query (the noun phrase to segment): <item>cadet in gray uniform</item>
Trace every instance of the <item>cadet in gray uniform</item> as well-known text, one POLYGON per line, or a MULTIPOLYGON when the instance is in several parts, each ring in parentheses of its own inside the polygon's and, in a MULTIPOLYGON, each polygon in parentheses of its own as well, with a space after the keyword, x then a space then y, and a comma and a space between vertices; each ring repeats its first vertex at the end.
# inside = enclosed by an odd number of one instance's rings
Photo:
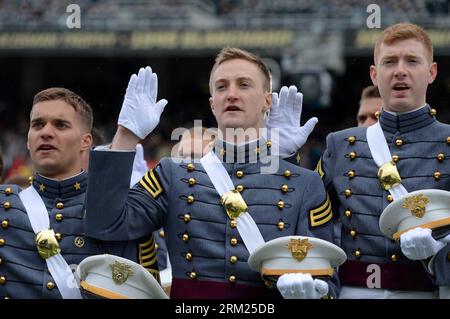
MULTIPOLYGON (((247 261, 249 253, 238 230, 238 224, 235 218, 229 218, 221 204, 219 195, 201 163, 164 158, 155 169, 149 171, 133 189, 127 190, 132 167, 134 152, 92 151, 90 159, 90 175, 87 199, 87 229, 90 236, 105 240, 126 240, 142 237, 163 226, 171 262, 173 278, 171 290, 171 298, 256 298, 281 297, 277 289, 267 289, 259 273, 250 270, 247 261)), ((237 136, 237 143, 232 143, 234 136, 226 135, 224 139, 216 139, 214 149, 234 187, 242 196, 265 241, 288 235, 307 235, 332 241, 333 236, 331 223, 332 213, 329 200, 318 174, 281 160, 276 170, 270 174, 261 174, 261 169, 268 160, 271 143, 258 136, 250 142, 244 140, 245 136, 237 136)), ((220 130, 227 134, 226 128, 258 129, 264 125, 264 114, 271 105, 270 75, 268 69, 256 56, 240 49, 226 48, 219 54, 211 75, 211 106, 220 130)), ((134 150, 136 143, 154 129, 167 102, 163 100, 156 102, 157 76, 147 67, 131 77, 118 122, 119 126, 112 144, 112 150, 134 150)), ((332 297, 337 296, 337 279, 335 275, 318 279, 299 279, 294 283, 303 291, 303 296, 332 297), (312 294, 319 280, 328 283, 326 292, 312 294)), ((303 127, 297 133, 301 134, 303 127)))
MULTIPOLYGON (((28 137, 28 146, 36 174, 30 179, 31 185, 39 194, 48 213, 49 227, 54 231, 62 256, 72 271, 87 256, 106 253, 122 256, 139 262, 148 268, 158 278, 153 238, 148 236, 137 241, 121 242, 103 242, 85 236, 85 199, 88 176, 81 168, 81 152, 90 148, 91 140, 90 129, 92 125, 92 112, 90 106, 74 93, 63 88, 51 88, 40 92, 34 97, 33 106, 30 117, 31 122, 28 137)), ((24 205, 19 197, 20 187, 13 185, 0 185, 0 297, 5 298, 61 298, 61 294, 55 280, 50 273, 45 259, 41 258, 35 243, 36 236, 24 205)))
MULTIPOLYGON (((414 251, 406 251, 402 237, 400 244, 385 237, 379 229, 379 218, 383 210, 393 199, 389 192, 381 187, 377 175, 378 167, 375 163, 368 145, 366 135, 367 128, 357 127, 330 134, 327 138, 327 148, 317 168, 332 199, 332 203, 342 222, 341 245, 347 254, 348 260, 339 270, 342 287, 342 296, 346 298, 433 298, 436 285, 449 286, 450 279, 449 245, 438 252, 431 247, 422 247, 420 237, 412 246, 419 250, 431 251, 427 258, 437 253, 434 272, 435 277, 429 276, 423 264, 419 261, 406 258, 402 251, 414 259, 419 259, 414 251)), ((408 192, 432 188, 450 190, 450 163, 449 158, 450 126, 435 120, 436 111, 425 102, 427 85, 432 83, 437 73, 436 64, 432 62, 433 56, 430 38, 421 28, 410 24, 399 24, 386 29, 380 37, 375 47, 375 65, 370 67, 373 84, 378 86, 383 102, 383 109, 378 119, 391 153, 402 179, 402 183, 408 192)), ((436 240, 429 238, 432 243, 436 240)))

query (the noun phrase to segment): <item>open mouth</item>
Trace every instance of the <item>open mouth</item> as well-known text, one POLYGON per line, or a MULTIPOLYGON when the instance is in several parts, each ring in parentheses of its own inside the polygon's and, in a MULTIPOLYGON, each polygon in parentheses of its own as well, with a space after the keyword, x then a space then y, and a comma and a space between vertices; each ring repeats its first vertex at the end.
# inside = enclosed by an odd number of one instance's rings
POLYGON ((395 91, 400 92, 405 91, 411 88, 410 87, 408 84, 404 83, 398 83, 396 84, 391 88, 395 91))
POLYGON ((44 144, 40 145, 37 149, 37 151, 50 151, 55 150, 57 149, 53 146, 49 144, 44 144))
POLYGON ((227 106, 225 109, 225 112, 236 111, 240 111, 242 110, 238 107, 234 105, 230 105, 231 106, 227 106))

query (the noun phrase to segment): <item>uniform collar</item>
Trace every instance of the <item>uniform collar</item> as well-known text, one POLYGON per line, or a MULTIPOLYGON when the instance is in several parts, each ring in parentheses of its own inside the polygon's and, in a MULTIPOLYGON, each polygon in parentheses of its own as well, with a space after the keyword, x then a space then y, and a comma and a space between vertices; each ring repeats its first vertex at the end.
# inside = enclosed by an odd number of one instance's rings
POLYGON ((51 199, 56 198, 67 198, 71 197, 76 196, 85 192, 87 187, 87 173, 84 171, 79 174, 75 176, 62 180, 54 180, 35 173, 32 185, 42 197, 46 197, 51 199))
POLYGON ((266 141, 263 137, 258 139, 247 143, 235 144, 229 143, 220 139, 216 139, 214 143, 213 151, 222 162, 227 163, 255 163, 265 157, 270 155, 270 149, 271 143, 266 141))
POLYGON ((427 103, 425 106, 411 112, 393 114, 384 110, 381 112, 379 120, 381 126, 383 130, 392 133, 400 132, 401 133, 405 133, 413 131, 421 128, 431 124, 436 121, 436 119, 430 106, 427 103))

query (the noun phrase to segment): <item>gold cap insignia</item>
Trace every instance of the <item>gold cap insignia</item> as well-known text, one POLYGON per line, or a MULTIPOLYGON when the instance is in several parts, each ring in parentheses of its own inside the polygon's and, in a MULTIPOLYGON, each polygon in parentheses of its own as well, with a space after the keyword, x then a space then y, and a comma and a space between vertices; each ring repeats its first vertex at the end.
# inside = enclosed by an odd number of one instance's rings
POLYGON ((429 200, 425 195, 421 194, 418 195, 412 196, 411 196, 405 199, 403 204, 403 208, 411 209, 410 210, 412 215, 418 218, 422 218, 425 215, 426 211, 426 206, 429 202, 429 200))
POLYGON ((35 240, 39 255, 44 259, 49 258, 61 252, 60 248, 54 232, 52 229, 46 229, 41 231, 36 235, 35 240))
POLYGON ((387 190, 396 186, 400 184, 401 182, 401 178, 396 166, 397 165, 393 162, 385 162, 379 169, 377 174, 381 185, 384 190, 387 190))
POLYGON ((230 219, 233 219, 238 217, 242 214, 246 212, 248 208, 245 202, 240 193, 236 190, 230 190, 222 195, 221 198, 221 203, 230 219))
POLYGON ((115 261, 113 265, 112 263, 110 266, 112 270, 112 279, 113 279, 115 283, 120 284, 118 285, 125 283, 129 277, 133 275, 133 271, 131 270, 131 266, 121 262, 115 261))
POLYGON ((287 247, 291 252, 293 258, 299 261, 301 261, 307 256, 308 252, 313 246, 312 244, 308 242, 308 239, 291 239, 287 247))

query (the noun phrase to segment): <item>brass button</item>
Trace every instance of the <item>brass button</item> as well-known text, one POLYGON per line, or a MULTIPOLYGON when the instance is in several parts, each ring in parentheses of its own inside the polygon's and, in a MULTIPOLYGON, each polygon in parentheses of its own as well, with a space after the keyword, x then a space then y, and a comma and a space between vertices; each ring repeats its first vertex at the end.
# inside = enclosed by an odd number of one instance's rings
POLYGON ((285 203, 281 200, 277 203, 277 207, 280 209, 283 209, 285 207, 285 203))
POLYGON ((440 153, 437 155, 437 159, 441 162, 444 161, 445 157, 446 156, 442 153, 440 153))
POLYGON ((403 140, 401 139, 397 139, 395 142, 395 144, 399 147, 403 145, 403 140))
POLYGON ((389 202, 392 202, 393 201, 393 197, 390 193, 389 195, 386 196, 388 197, 386 197, 389 202))
POLYGON ((9 224, 9 221, 7 220, 3 220, 1 223, 1 227, 4 229, 8 228, 9 224))
POLYGON ((439 181, 441 177, 441 173, 439 171, 435 171, 433 175, 435 180, 438 181, 439 181))
POLYGON ((350 229, 350 234, 352 238, 355 238, 357 233, 356 232, 356 231, 352 229, 351 231, 350 229))
POLYGON ((244 172, 240 170, 236 172, 236 176, 239 178, 242 178, 244 176, 244 172))
POLYGON ((391 260, 394 262, 396 262, 398 259, 397 255, 393 254, 392 256, 391 254, 391 260))
POLYGON ((356 137, 355 136, 351 136, 347 138, 349 139, 348 140, 349 144, 353 145, 355 143, 356 139, 356 137))
POLYGON ((62 234, 60 233, 55 233, 55 237, 59 242, 62 238, 62 234))
POLYGON ((4 246, 6 243, 5 239, 1 238, 0 239, 0 246, 4 246))
POLYGON ((159 247, 159 246, 156 242, 155 244, 155 249, 158 249, 159 247))
POLYGON ((374 113, 376 118, 379 119, 381 113, 382 112, 378 111, 374 113))
POLYGON ((281 191, 284 193, 287 193, 289 189, 288 185, 287 184, 283 184, 281 187, 281 191))
POLYGON ((397 155, 393 155, 392 157, 392 161, 395 163, 397 163, 399 160, 399 156, 397 155))
POLYGON ((239 259, 235 256, 231 256, 230 259, 230 263, 235 264, 238 260, 239 259))
POLYGON ((188 223, 191 219, 191 218, 190 214, 186 213, 183 218, 185 223, 188 223))
POLYGON ((8 186, 5 190, 5 194, 7 195, 11 195, 13 192, 11 188, 9 187, 8 186))
POLYGON ((356 152, 350 152, 348 155, 350 159, 351 160, 355 159, 357 156, 356 152))
POLYGON ((29 176, 28 179, 28 183, 31 185, 33 182, 34 181, 34 177, 33 176, 29 176))
POLYGON ((196 272, 191 272, 189 275, 190 279, 196 279, 197 275, 196 272))
POLYGON ((3 202, 3 207, 5 210, 9 210, 7 209, 11 208, 11 203, 10 202, 6 202, 4 204, 3 202))
POLYGON ((0 258, 0 265, 3 264, 3 260, 4 259, 0 258))
POLYGON ((277 226, 279 230, 283 230, 285 226, 285 223, 283 221, 279 221, 277 225, 277 226))
POLYGON ((159 236, 162 238, 166 237, 165 236, 165 234, 164 230, 160 230, 159 232, 159 236))
POLYGON ((242 193, 244 189, 243 185, 237 185, 236 188, 237 191, 241 193, 241 191, 242 193))
POLYGON ((449 144, 450 144, 450 135, 448 138, 447 136, 446 143, 449 144))
POLYGON ((8 296, 4 296, 3 299, 6 299, 4 300, 9 299, 11 298, 8 296))
POLYGON ((189 178, 188 183, 191 187, 192 186, 196 184, 196 179, 194 178, 189 178))
POLYGON ((359 249, 355 251, 354 254, 356 258, 360 258, 361 256, 361 252, 359 249))
POLYGON ((347 174, 350 179, 351 179, 356 176, 356 174, 354 170, 349 170, 347 174))
POLYGON ((232 246, 236 246, 238 244, 238 240, 235 238, 231 238, 230 241, 230 243, 232 246))
POLYGON ((271 148, 272 144, 272 142, 271 141, 267 141, 266 144, 268 148, 271 148))
POLYGON ((344 213, 346 217, 350 218, 352 216, 352 212, 350 210, 346 210, 344 213))
POLYGON ((347 198, 351 196, 352 194, 352 193, 351 189, 346 189, 344 192, 345 197, 347 197, 347 198))
POLYGON ((184 235, 183 233, 182 239, 184 242, 188 242, 189 240, 189 236, 186 232, 184 235))
POLYGON ((59 209, 63 209, 64 205, 62 202, 58 202, 56 205, 56 208, 59 209))
POLYGON ((432 116, 435 116, 437 113, 436 109, 432 108, 429 110, 429 114, 432 116))
POLYGON ((190 204, 194 203, 195 199, 193 195, 189 195, 187 198, 187 203, 190 204))
POLYGON ((235 283, 236 281, 236 276, 232 275, 230 275, 229 278, 229 282, 231 283, 235 283))
POLYGON ((56 221, 61 222, 63 219, 63 215, 60 213, 56 214, 55 217, 56 221))
POLYGON ((190 173, 191 172, 195 170, 195 165, 193 163, 189 163, 188 165, 187 163, 187 169, 190 173))
POLYGON ((6 278, 5 276, 0 276, 0 283, 1 285, 5 284, 7 279, 6 278))
POLYGON ((51 282, 48 282, 46 286, 47 288, 47 289, 51 290, 55 288, 55 284, 54 283, 50 281, 51 282))
POLYGON ((237 220, 236 219, 232 219, 230 222, 230 227, 235 228, 237 227, 237 220))
POLYGON ((185 258, 187 259, 185 260, 191 261, 193 256, 192 257, 192 253, 189 252, 187 253, 185 258))
POLYGON ((82 248, 84 246, 85 242, 84 238, 80 236, 77 236, 74 240, 74 245, 79 248, 82 248))
POLYGON ((285 177, 290 177, 292 174, 290 170, 285 170, 283 174, 285 177))

